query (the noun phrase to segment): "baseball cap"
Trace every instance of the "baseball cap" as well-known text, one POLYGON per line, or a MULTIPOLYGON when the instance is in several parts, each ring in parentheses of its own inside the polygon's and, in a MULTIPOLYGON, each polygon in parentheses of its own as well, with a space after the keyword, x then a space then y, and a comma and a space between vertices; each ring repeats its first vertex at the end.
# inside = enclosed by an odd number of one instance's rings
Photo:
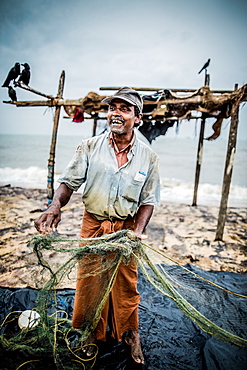
POLYGON ((104 98, 101 103, 105 103, 109 104, 115 99, 120 99, 125 101, 132 105, 137 106, 140 112, 141 113, 142 113, 143 105, 143 101, 141 97, 138 92, 129 87, 124 87, 120 89, 115 93, 115 94, 109 97, 104 98))

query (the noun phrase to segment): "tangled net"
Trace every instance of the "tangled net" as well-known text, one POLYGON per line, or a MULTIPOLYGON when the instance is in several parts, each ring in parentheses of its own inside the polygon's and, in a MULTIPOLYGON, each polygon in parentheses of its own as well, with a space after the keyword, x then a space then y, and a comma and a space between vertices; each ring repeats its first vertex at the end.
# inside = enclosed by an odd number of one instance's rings
MULTIPOLYGON (((33 364, 39 362, 38 369, 46 368, 49 362, 57 369, 71 369, 71 361, 73 361, 73 368, 87 368, 89 359, 83 357, 83 352, 78 343, 86 338, 93 332, 100 318, 101 312, 112 288, 119 264, 123 261, 126 265, 134 258, 138 264, 139 268, 151 284, 163 294, 173 299, 182 311, 189 317, 204 331, 224 341, 232 343, 243 348, 247 348, 247 341, 243 326, 238 324, 238 314, 246 304, 246 296, 232 292, 194 273, 162 253, 154 250, 177 265, 177 269, 171 269, 166 265, 154 265, 145 250, 152 248, 137 238, 133 232, 127 230, 123 230, 112 234, 108 234, 98 238, 71 239, 45 235, 40 235, 33 238, 29 245, 34 250, 43 269, 46 281, 38 296, 36 310, 40 316, 36 326, 31 325, 14 334, 3 333, 0 337, 0 344, 3 350, 14 354, 18 351, 22 353, 25 359, 18 369, 27 364, 33 364), (87 310, 84 327, 80 330, 72 328, 71 321, 65 311, 56 309, 57 295, 57 290, 62 286, 64 279, 72 279, 73 272, 78 261, 88 266, 93 262, 94 269, 86 272, 84 277, 92 276, 97 277, 98 293, 93 303, 90 299, 90 306, 87 310), (215 304, 222 305, 225 320, 220 319, 214 311, 215 304), (233 295, 238 297, 238 306, 233 308, 230 300, 233 295), (49 257, 49 263, 45 255, 56 251, 55 263, 49 257), (60 256, 67 256, 65 263, 58 267, 60 256), (45 364, 43 368, 42 359, 45 355, 45 364), (229 327, 229 318, 230 317, 231 327, 229 327)), ((12 312, 5 319, 1 326, 2 327, 19 316, 19 312, 12 312)), ((92 287, 88 285, 81 293, 84 297, 88 296, 92 287)), ((97 349, 94 356, 91 360, 90 367, 93 366, 97 353, 97 349)))

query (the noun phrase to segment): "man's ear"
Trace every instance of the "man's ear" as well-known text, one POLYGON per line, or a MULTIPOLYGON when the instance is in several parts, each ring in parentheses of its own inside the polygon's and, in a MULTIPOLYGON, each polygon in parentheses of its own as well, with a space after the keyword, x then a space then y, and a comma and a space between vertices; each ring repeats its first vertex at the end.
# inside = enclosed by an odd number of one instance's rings
POLYGON ((135 123, 138 124, 142 118, 142 116, 144 115, 140 114, 139 115, 135 117, 135 123))

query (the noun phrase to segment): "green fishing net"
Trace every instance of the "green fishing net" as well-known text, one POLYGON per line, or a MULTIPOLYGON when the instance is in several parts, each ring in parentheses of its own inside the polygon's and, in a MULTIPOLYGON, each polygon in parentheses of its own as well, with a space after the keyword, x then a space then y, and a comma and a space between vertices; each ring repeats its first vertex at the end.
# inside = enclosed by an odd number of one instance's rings
MULTIPOLYGON (((70 369, 73 361, 73 369, 82 368, 86 369, 89 365, 89 359, 84 357, 80 342, 88 337, 97 325, 103 308, 113 285, 120 262, 127 264, 134 258, 138 265, 139 269, 150 283, 163 294, 174 300, 181 310, 189 317, 204 331, 224 341, 233 343, 243 348, 247 348, 247 340, 245 336, 244 328, 239 325, 237 319, 238 313, 246 303, 246 296, 232 292, 202 277, 186 268, 162 253, 153 249, 135 236, 134 232, 123 230, 112 234, 108 234, 97 238, 75 239, 46 235, 40 235, 33 238, 29 245, 36 253, 40 267, 40 273, 38 277, 42 286, 39 293, 35 310, 41 315, 36 326, 30 326, 10 335, 5 333, 0 336, 0 344, 5 351, 20 352, 24 355, 24 360, 18 369, 25 366, 34 366, 37 361, 37 367, 29 367, 42 369, 44 356, 47 363, 53 364, 57 369, 70 369), (79 294, 86 299, 87 308, 83 327, 79 330, 73 328, 67 315, 62 315, 60 310, 50 310, 56 299, 56 291, 68 285, 74 285, 77 278, 76 274, 78 263, 83 266, 85 273, 81 278, 93 277, 92 282, 85 285, 79 294), (165 264, 153 264, 149 254, 150 249, 154 253, 158 253, 169 262, 170 266, 165 264), (215 305, 220 306, 224 304, 221 311, 225 317, 220 316, 214 310, 215 305), (238 298, 238 306, 233 308, 231 300, 232 295, 238 298), (171 269, 171 262, 176 265, 176 269, 171 269), (79 340, 74 341, 75 333, 79 340)), ((8 322, 15 319, 20 313, 12 313, 2 324, 3 327, 8 322)), ((95 348, 95 354, 90 360, 90 366, 93 366, 97 353, 97 348, 95 348)))

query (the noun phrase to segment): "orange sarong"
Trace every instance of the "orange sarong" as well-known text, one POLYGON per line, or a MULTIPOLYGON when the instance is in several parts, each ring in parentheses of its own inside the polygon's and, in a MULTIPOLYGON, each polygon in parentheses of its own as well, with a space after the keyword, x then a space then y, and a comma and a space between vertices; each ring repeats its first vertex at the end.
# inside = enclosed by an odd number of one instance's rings
MULTIPOLYGON (((105 341, 106 337, 107 325, 111 330, 111 336, 119 342, 121 342, 123 333, 128 330, 138 330, 138 307, 140 300, 140 295, 137 289, 137 284, 138 274, 136 262, 133 259, 127 266, 121 261, 115 281, 107 301, 101 313, 101 317, 94 332, 95 339, 105 341)), ((76 285, 76 290, 72 322, 73 328, 82 328, 86 314, 85 310, 90 310, 90 298, 93 303, 95 298, 99 293, 100 286, 97 282, 98 276, 91 276, 84 278, 80 278, 85 272, 85 260, 82 266, 79 261, 78 270, 78 277, 76 285), (95 284, 93 290, 88 291, 87 296, 80 293, 93 283, 95 284)), ((120 220, 110 221, 111 220, 100 221, 85 210, 82 222, 81 235, 82 238, 95 237, 101 236, 105 234, 109 234, 124 229, 134 230, 134 218, 129 218, 124 221, 120 220)), ((90 263, 89 256, 86 269, 92 269, 97 268, 94 262, 90 263)))

